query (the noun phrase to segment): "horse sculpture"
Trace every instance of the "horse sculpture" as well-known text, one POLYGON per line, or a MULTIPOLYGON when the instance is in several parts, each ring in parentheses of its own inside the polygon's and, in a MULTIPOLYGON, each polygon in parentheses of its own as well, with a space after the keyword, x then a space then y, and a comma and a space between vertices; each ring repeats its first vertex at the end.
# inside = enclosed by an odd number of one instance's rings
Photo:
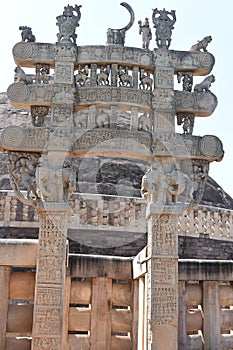
POLYGON ((87 64, 83 70, 82 70, 80 66, 79 67, 78 73, 76 74, 75 79, 78 86, 84 86, 89 84, 90 80, 88 77, 89 71, 87 64))
POLYGON ((128 87, 132 87, 132 75, 131 77, 128 73, 128 67, 127 67, 124 69, 123 70, 121 65, 119 68, 119 80, 120 78, 119 85, 121 86, 128 87))
POLYGON ((144 73, 144 69, 141 69, 140 74, 140 79, 139 88, 145 90, 152 90, 152 86, 153 82, 152 78, 150 78, 150 72, 144 73))
POLYGON ((109 78, 108 80, 110 70, 110 66, 109 65, 105 68, 104 66, 101 66, 100 71, 97 75, 97 85, 109 85, 109 78))

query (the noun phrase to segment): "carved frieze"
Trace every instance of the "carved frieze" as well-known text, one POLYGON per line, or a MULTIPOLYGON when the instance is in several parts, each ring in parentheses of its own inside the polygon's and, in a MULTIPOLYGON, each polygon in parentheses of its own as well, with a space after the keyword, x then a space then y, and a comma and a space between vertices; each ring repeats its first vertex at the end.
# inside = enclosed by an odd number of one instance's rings
POLYGON ((151 106, 151 95, 149 91, 135 90, 122 87, 120 88, 106 87, 104 86, 100 88, 88 88, 84 87, 77 90, 77 97, 76 104, 86 105, 90 104, 97 104, 102 102, 117 103, 122 103, 130 105, 139 105, 147 107, 147 108, 151 106))
POLYGON ((213 93, 209 92, 198 92, 200 93, 194 92, 193 93, 182 91, 175 91, 175 108, 177 112, 189 112, 193 113, 197 116, 207 116, 211 115, 214 111, 217 105, 217 99, 215 95, 213 93))
POLYGON ((74 67, 73 63, 67 62, 62 62, 58 61, 60 62, 56 62, 55 67, 55 82, 61 84, 73 84, 74 80, 74 67))
POLYGON ((156 67, 155 74, 155 88, 162 88, 162 89, 166 88, 173 89, 174 83, 174 68, 172 67, 167 67, 163 66, 165 67, 156 67))

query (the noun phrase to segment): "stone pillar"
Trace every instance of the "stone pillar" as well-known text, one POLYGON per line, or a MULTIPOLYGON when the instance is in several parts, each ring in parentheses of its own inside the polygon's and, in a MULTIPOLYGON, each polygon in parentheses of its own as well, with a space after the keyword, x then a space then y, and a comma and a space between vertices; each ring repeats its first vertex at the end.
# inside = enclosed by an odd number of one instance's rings
POLYGON ((220 322, 220 315, 219 292, 219 283, 211 281, 203 281, 203 301, 204 323, 203 329, 204 333, 204 339, 205 341, 204 346, 204 350, 217 350, 221 349, 221 345, 220 322))
POLYGON ((0 349, 5 349, 6 333, 7 316, 8 310, 9 287, 9 285, 11 268, 7 266, 0 266, 0 317, 0 349))
POLYGON ((148 350, 159 350, 163 349, 178 350, 177 340, 178 336, 178 235, 177 228, 178 218, 181 213, 181 208, 174 206, 166 206, 162 207, 158 205, 150 203, 147 208, 148 228, 148 262, 147 297, 148 339, 148 350))
POLYGON ((68 204, 62 203, 51 203, 45 202, 43 206, 39 207, 38 210, 40 221, 37 264, 36 283, 33 324, 32 350, 48 349, 53 350, 60 350, 62 342, 63 308, 63 304, 65 296, 66 258, 67 221, 70 210, 68 204))
POLYGON ((179 281, 178 286, 179 313, 178 324, 178 349, 186 349, 187 336, 186 327, 186 309, 185 290, 185 286, 186 282, 184 281, 179 281))

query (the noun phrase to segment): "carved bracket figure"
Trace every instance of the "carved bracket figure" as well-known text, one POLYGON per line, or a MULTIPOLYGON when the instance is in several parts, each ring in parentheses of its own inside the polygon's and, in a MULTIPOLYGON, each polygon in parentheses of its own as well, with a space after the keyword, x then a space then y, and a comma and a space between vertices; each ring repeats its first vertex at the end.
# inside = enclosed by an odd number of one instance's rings
POLYGON ((107 31, 107 44, 118 44, 124 46, 125 40, 125 35, 126 31, 130 29, 132 26, 133 25, 135 16, 134 17, 134 12, 130 5, 124 2, 122 2, 121 5, 127 9, 129 11, 130 15, 130 20, 128 24, 124 27, 120 29, 115 29, 109 28, 107 31))
POLYGON ((73 6, 68 5, 64 7, 64 10, 62 15, 56 17, 57 21, 56 25, 57 24, 59 28, 59 33, 57 34, 58 42, 58 43, 63 42, 68 43, 72 43, 76 44, 77 35, 75 33, 76 27, 80 26, 79 25, 79 22, 81 18, 81 14, 80 9, 82 5, 77 6, 76 4, 73 8, 73 6), (75 11, 77 15, 73 15, 75 11))
POLYGON ((177 73, 177 79, 178 83, 180 83, 182 79, 182 83, 183 91, 191 92, 192 91, 193 81, 193 72, 179 71, 177 73))
POLYGON ((50 68, 49 64, 45 64, 37 63, 36 66, 36 83, 41 84, 47 84, 49 83, 49 79, 48 75, 50 72, 50 68))
POLYGON ((184 134, 188 134, 192 135, 194 126, 194 122, 195 116, 193 113, 185 112, 178 112, 177 115, 177 123, 178 125, 182 125, 183 123, 183 132, 184 134))
POLYGON ((12 187, 18 199, 26 205, 35 206, 37 201, 39 198, 36 187, 35 179, 35 175, 36 169, 40 155, 39 153, 12 152, 8 152, 8 170, 10 174, 11 178, 12 187), (26 197, 20 191, 26 189, 26 197))
POLYGON ((42 200, 50 202, 61 203, 68 201, 69 197, 76 187, 76 179, 75 172, 71 166, 71 161, 68 159, 64 161, 63 167, 57 166, 53 166, 48 160, 47 156, 44 155, 40 157, 38 166, 36 172, 36 180, 38 188, 38 192, 42 200))
POLYGON ((147 49, 149 49, 150 40, 152 39, 152 33, 149 25, 149 21, 148 18, 145 18, 143 25, 141 19, 139 22, 138 20, 139 28, 139 34, 142 34, 142 48, 147 49))
POLYGON ((195 206, 199 204, 203 196, 205 186, 208 175, 209 169, 209 163, 208 161, 200 160, 194 160, 192 161, 193 171, 192 177, 193 187, 193 199, 191 203, 191 206, 195 206))
POLYGON ((207 52, 207 49, 206 49, 208 45, 212 40, 212 37, 211 36, 207 36, 202 39, 202 40, 197 42, 197 44, 194 44, 190 49, 190 51, 200 51, 202 48, 203 52, 207 52))
POLYGON ((200 83, 195 85, 194 90, 195 92, 210 91, 209 88, 210 88, 212 83, 215 82, 215 76, 213 75, 211 75, 207 77, 200 83))
POLYGON ((30 42, 35 42, 36 40, 36 38, 34 34, 33 36, 32 29, 33 28, 25 26, 21 26, 20 25, 19 30, 21 30, 21 33, 22 41, 27 42, 25 41, 30 42))
POLYGON ((169 11, 171 12, 165 10, 165 9, 161 10, 158 10, 157 8, 153 10, 152 16, 152 20, 154 24, 154 28, 156 28, 156 33, 155 31, 157 47, 158 46, 160 48, 164 48, 168 49, 170 45, 171 41, 172 29, 174 29, 173 25, 175 24, 176 20, 176 15, 174 10, 169 11))

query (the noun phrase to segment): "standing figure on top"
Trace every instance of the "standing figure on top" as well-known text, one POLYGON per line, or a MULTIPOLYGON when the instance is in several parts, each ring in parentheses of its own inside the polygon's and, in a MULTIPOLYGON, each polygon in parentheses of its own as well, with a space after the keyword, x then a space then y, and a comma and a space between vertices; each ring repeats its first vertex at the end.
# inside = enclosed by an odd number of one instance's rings
POLYGON ((149 25, 149 21, 148 18, 145 18, 143 25, 141 19, 139 22, 138 20, 139 28, 139 34, 142 34, 142 47, 145 49, 149 49, 150 40, 152 39, 152 33, 149 25))

